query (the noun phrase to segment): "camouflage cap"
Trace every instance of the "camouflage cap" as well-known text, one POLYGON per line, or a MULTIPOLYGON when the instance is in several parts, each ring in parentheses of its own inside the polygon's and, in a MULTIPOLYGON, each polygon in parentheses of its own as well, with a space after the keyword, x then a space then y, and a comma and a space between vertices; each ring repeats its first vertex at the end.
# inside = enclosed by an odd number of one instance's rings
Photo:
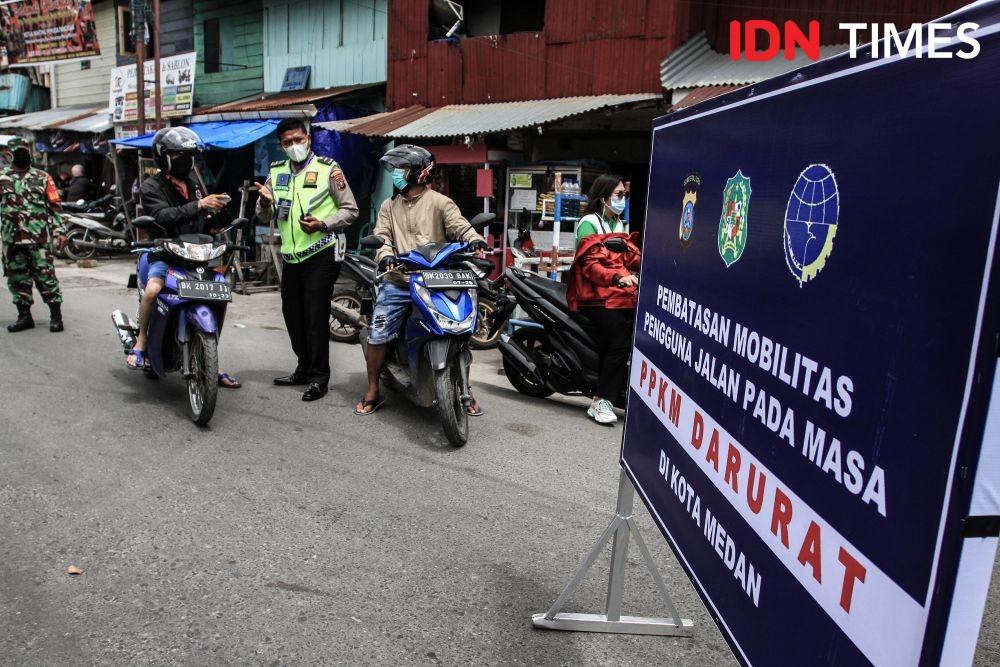
POLYGON ((7 141, 6 148, 12 152, 18 149, 22 148, 30 151, 31 149, 30 143, 24 137, 15 136, 7 141))

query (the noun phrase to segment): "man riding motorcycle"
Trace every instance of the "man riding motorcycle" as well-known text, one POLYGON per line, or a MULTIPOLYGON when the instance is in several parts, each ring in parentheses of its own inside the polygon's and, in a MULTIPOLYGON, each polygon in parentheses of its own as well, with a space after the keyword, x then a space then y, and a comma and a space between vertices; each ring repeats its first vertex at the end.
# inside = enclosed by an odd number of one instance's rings
MULTIPOLYGON (((391 175, 396 194, 382 203, 373 233, 388 242, 375 253, 380 272, 393 270, 396 255, 406 253, 423 244, 448 240, 469 242, 475 251, 483 251, 489 248, 482 236, 473 229, 450 198, 426 187, 435 163, 433 155, 425 149, 414 145, 401 145, 387 151, 379 162, 391 175)), ((376 411, 384 402, 379 390, 379 377, 386 358, 386 345, 396 337, 406 315, 412 306, 407 276, 394 272, 381 285, 376 298, 368 340, 367 357, 368 390, 355 409, 355 414, 367 415, 376 411)), ((483 414, 474 398, 468 409, 470 417, 483 414)))

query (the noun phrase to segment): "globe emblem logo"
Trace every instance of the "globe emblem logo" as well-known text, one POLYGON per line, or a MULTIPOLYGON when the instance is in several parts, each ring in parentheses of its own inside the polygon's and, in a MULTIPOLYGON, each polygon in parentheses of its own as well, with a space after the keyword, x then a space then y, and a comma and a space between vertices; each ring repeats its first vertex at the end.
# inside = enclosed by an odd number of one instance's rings
POLYGON ((815 278, 823 268, 833 249, 833 241, 837 232, 839 212, 839 193, 834 175, 828 166, 821 164, 812 164, 801 172, 790 194, 786 211, 784 227, 784 252, 787 265, 801 287, 806 282, 815 278))

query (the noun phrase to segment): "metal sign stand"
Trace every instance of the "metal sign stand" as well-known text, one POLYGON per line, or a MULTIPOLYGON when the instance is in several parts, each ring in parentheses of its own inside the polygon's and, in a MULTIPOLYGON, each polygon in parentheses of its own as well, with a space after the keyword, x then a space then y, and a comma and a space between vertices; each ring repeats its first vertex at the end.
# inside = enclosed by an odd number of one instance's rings
POLYGON ((693 636, 693 620, 680 618, 657 568, 633 518, 634 488, 623 470, 620 475, 616 515, 579 566, 573 578, 547 612, 532 616, 533 627, 554 630, 674 636, 693 636), (669 618, 622 616, 621 611, 629 537, 634 537, 648 569, 654 580, 669 614, 669 618), (562 608, 574 593, 611 538, 614 537, 607 594, 604 614, 562 613, 562 608))
MULTIPOLYGON (((233 264, 240 292, 245 295, 256 292, 279 289, 281 277, 281 263, 275 246, 274 223, 272 219, 267 237, 264 241, 266 251, 263 258, 253 262, 243 262, 238 255, 234 255, 233 264), (268 284, 267 277, 272 266, 275 270, 279 285, 268 284), (246 274, 247 269, 252 269, 254 273, 253 280, 246 274)), ((241 188, 240 217, 249 217, 246 210, 250 193, 254 188, 249 180, 245 180, 241 188)), ((243 243, 243 229, 237 231, 237 244, 243 243)), ((249 242, 256 242, 256 234, 252 234, 249 242)))

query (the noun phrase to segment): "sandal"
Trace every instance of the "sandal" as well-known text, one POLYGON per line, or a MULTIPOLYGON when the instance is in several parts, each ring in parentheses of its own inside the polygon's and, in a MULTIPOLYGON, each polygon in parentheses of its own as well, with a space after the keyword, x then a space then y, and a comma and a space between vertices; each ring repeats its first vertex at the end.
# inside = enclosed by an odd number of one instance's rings
POLYGON ((144 350, 137 350, 133 348, 128 354, 126 358, 126 363, 129 368, 133 370, 143 370, 146 365, 146 354, 144 350), (134 362, 129 360, 134 357, 134 362))
POLYGON ((227 373, 218 373, 218 384, 222 387, 234 389, 242 387, 242 383, 227 373))
POLYGON ((362 410, 355 408, 354 413, 355 415, 366 416, 374 413, 382 406, 386 399, 380 395, 377 395, 375 399, 369 400, 362 398, 360 403, 362 410), (370 406, 371 410, 362 411, 370 406))
POLYGON ((467 415, 471 417, 476 417, 481 416, 485 413, 474 398, 472 402, 466 407, 466 411, 467 415))

